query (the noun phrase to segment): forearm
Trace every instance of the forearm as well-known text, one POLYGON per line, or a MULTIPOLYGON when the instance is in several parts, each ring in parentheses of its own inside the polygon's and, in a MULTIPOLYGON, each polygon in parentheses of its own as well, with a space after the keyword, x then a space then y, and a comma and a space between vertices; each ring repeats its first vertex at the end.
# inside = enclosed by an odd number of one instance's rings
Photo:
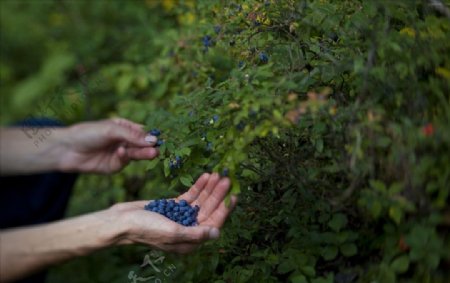
POLYGON ((48 133, 43 141, 36 144, 27 135, 29 129, 15 128, 0 129, 0 175, 10 175, 27 174, 57 170, 59 169, 62 155, 67 151, 70 137, 67 128, 39 128, 39 131, 48 133))
POLYGON ((26 228, 21 228, 5 230, 0 233, 0 282, 8 282, 33 273, 47 267, 75 257, 86 255, 105 247, 118 243, 125 234, 126 230, 120 223, 117 211, 108 210, 102 211, 58 222, 26 228))

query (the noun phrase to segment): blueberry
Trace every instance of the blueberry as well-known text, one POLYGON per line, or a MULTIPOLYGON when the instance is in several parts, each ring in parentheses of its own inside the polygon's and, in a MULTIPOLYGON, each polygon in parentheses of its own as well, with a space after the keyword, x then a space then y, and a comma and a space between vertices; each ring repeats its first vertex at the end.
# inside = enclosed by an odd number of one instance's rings
POLYGON ((246 125, 246 123, 242 121, 241 121, 236 125, 236 129, 240 131, 244 130, 244 129, 246 125))
POLYGON ((221 29, 221 26, 220 25, 216 25, 215 27, 214 25, 214 29, 215 33, 218 33, 216 34, 220 33, 221 29))
POLYGON ((222 176, 228 176, 229 172, 229 169, 228 168, 224 168, 222 174, 222 176))
POLYGON ((216 122, 218 121, 219 117, 218 115, 214 115, 213 117, 213 121, 216 122))
POLYGON ((162 133, 161 132, 160 130, 155 128, 155 129, 150 130, 149 133, 154 136, 158 136, 162 133))
POLYGON ((210 48, 213 44, 213 42, 211 36, 207 35, 202 38, 202 41, 204 48, 205 46, 205 51, 209 50, 208 49, 209 46, 210 48))
POLYGON ((184 214, 184 216, 189 217, 190 216, 190 212, 189 211, 185 211, 184 214))
POLYGON ((164 140, 158 140, 156 144, 156 146, 160 146, 164 144, 165 143, 164 140))
POLYGON ((238 64, 238 68, 240 68, 244 67, 245 63, 243 61, 239 61, 238 64))
POLYGON ((269 58, 266 53, 262 52, 259 54, 259 58, 262 63, 268 63, 269 59, 269 58))
POLYGON ((180 200, 179 204, 182 208, 183 207, 187 206, 187 201, 185 200, 180 200))
POLYGON ((173 211, 177 212, 180 211, 180 207, 179 206, 175 206, 173 209, 173 211))

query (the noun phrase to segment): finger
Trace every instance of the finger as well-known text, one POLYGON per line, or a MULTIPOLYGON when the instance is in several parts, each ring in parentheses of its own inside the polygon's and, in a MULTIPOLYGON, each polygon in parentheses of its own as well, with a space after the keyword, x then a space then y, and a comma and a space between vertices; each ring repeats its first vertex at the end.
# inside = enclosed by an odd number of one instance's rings
POLYGON ((144 125, 136 123, 132 121, 123 118, 117 117, 119 118, 112 118, 111 120, 115 123, 119 125, 121 125, 126 126, 138 131, 143 130, 144 126, 144 125))
POLYGON ((196 200, 208 182, 210 175, 209 173, 203 173, 197 180, 195 184, 191 186, 191 188, 186 192, 177 198, 177 200, 181 200, 182 199, 186 200, 190 204, 196 200))
POLYGON ((217 239, 220 235, 220 231, 216 227, 202 226, 198 226, 190 227, 180 226, 176 235, 175 239, 177 243, 198 243, 196 244, 202 243, 208 240, 217 239))
POLYGON ((205 187, 200 193, 197 200, 193 203, 195 204, 199 204, 197 205, 202 206, 209 196, 219 181, 220 179, 220 175, 217 173, 212 173, 205 187))
POLYGON ((201 208, 199 212, 199 220, 205 219, 215 211, 218 206, 222 203, 229 190, 230 186, 230 182, 229 178, 222 178, 216 185, 212 190, 211 194, 210 194, 206 200, 202 202, 202 204, 201 208))
POLYGON ((159 154, 158 150, 152 147, 148 147, 144 148, 127 148, 126 151, 127 157, 132 160, 147 160, 156 158, 159 154))
POLYGON ((226 220, 229 214, 232 212, 236 205, 238 200, 237 196, 232 195, 230 200, 230 204, 231 205, 227 206, 224 201, 219 205, 215 211, 211 214, 209 218, 203 221, 198 221, 203 225, 207 225, 218 228, 222 227, 222 226, 226 220))
POLYGON ((132 128, 123 125, 119 125, 115 123, 112 123, 107 130, 107 135, 109 138, 117 140, 122 142, 126 142, 130 145, 139 147, 143 147, 154 146, 157 141, 157 137, 147 134, 142 130, 136 130, 132 128))
POLYGON ((130 159, 128 157, 126 152, 126 148, 123 146, 119 146, 116 150, 114 154, 110 159, 110 162, 107 163, 109 167, 105 173, 109 173, 118 171, 119 170, 129 163, 130 159))

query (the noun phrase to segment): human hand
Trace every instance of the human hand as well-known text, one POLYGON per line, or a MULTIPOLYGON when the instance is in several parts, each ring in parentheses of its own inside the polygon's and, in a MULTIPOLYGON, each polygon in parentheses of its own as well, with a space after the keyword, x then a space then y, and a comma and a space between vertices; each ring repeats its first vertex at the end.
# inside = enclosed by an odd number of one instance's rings
POLYGON ((158 138, 146 134, 141 125, 122 118, 115 118, 94 122, 89 122, 77 124, 67 128, 67 151, 62 155, 61 166, 61 171, 72 171, 96 173, 110 173, 119 171, 132 160, 138 160, 153 159, 159 155, 158 149, 154 148, 158 138))
POLYGON ((148 245, 166 251, 181 253, 187 253, 192 251, 205 241, 218 238, 220 234, 220 229, 224 223, 229 214, 234 208, 237 202, 237 197, 232 195, 230 204, 227 208, 225 204, 224 199, 228 192, 230 187, 230 180, 227 178, 222 178, 216 173, 210 174, 204 173, 188 191, 175 199, 178 201, 182 199, 186 200, 191 205, 198 205, 200 209, 197 219, 199 226, 185 227, 157 213, 144 210, 144 207, 149 201, 140 201, 116 204, 110 209, 119 213, 122 225, 127 227, 126 232, 119 242, 121 244, 125 244, 138 243, 148 245))

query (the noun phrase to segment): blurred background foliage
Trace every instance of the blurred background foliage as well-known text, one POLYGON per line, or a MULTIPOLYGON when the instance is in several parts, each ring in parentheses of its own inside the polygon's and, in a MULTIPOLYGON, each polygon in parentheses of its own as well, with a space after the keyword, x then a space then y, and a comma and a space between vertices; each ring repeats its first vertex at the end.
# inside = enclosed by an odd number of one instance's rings
POLYGON ((143 247, 123 247, 106 250, 52 269, 48 282, 133 282, 133 276, 152 282, 213 282, 448 282, 450 259, 449 224, 450 152, 450 38, 449 1, 403 0, 394 1, 334 0, 162 1, 8 1, 1 1, 0 64, 1 121, 3 125, 28 117, 48 116, 70 123, 119 116, 162 130, 161 157, 156 161, 135 163, 113 176, 82 176, 79 180, 68 212, 70 216, 106 208, 116 202, 174 196, 187 188, 202 171, 215 171, 229 175, 233 182, 233 193, 240 193, 240 204, 224 228, 221 239, 188 256, 158 255, 143 247), (140 267, 148 254, 158 269, 148 266, 140 267), (177 155, 183 160, 179 169, 169 167, 177 155))

